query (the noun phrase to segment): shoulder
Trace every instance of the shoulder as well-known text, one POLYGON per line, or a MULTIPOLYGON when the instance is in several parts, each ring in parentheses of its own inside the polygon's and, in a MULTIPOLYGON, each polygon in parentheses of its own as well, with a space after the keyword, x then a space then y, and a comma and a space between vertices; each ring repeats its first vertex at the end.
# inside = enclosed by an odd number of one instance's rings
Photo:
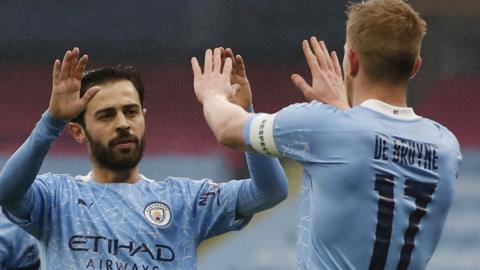
POLYGON ((325 104, 317 101, 310 101, 312 102, 295 103, 281 109, 278 113, 279 114, 290 113, 302 113, 306 114, 313 113, 325 113, 332 114, 339 113, 343 112, 343 111, 336 108, 336 107, 329 104, 325 104))
POLYGON ((448 128, 437 122, 433 120, 427 118, 423 118, 426 124, 430 126, 438 135, 440 141, 451 146, 452 147, 459 150, 460 149, 460 145, 457 138, 456 137, 448 128))
POLYGON ((215 185, 215 183, 210 179, 202 179, 198 180, 194 179, 191 179, 187 177, 167 177, 165 180, 160 182, 167 186, 169 188, 178 188, 185 192, 197 192, 202 189, 202 188, 211 184, 211 185, 215 185))
POLYGON ((51 193, 56 191, 54 190, 67 189, 71 189, 72 187, 84 185, 88 183, 85 177, 81 176, 73 176, 69 174, 58 174, 49 172, 44 174, 37 175, 37 176, 32 186, 49 191, 51 193))
POLYGON ((275 133, 283 133, 283 131, 294 130, 307 130, 312 131, 312 129, 319 131, 319 130, 345 128, 350 127, 351 125, 356 123, 357 116, 353 109, 341 110, 332 105, 322 103, 315 101, 307 103, 296 103, 284 108, 274 115, 273 126, 275 133))
POLYGON ((73 181, 80 176, 74 177, 69 174, 60 174, 48 172, 49 173, 46 173, 38 175, 37 176, 36 180, 47 181, 65 180, 69 181, 73 181))

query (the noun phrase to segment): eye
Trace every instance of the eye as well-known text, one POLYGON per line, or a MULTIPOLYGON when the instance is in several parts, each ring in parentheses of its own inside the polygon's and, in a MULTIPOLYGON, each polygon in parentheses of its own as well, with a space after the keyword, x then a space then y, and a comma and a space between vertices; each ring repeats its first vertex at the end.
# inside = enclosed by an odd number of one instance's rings
POLYGON ((111 112, 105 112, 107 113, 103 113, 98 116, 98 119, 102 121, 106 121, 111 119, 113 118, 115 114, 111 112))
POLYGON ((126 112, 124 112, 127 117, 131 117, 136 116, 139 112, 139 110, 135 108, 129 108, 124 111, 126 112))

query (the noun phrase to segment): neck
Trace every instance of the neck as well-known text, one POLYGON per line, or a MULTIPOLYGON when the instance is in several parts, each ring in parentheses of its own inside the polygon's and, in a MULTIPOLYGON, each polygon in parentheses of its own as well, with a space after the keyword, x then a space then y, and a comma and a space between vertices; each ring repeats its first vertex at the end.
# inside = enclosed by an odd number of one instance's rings
POLYGON ((108 169, 102 167, 97 164, 93 164, 92 171, 92 178, 95 182, 100 183, 125 183, 134 184, 140 180, 140 175, 139 171, 138 166, 132 169, 127 170, 115 171, 108 169))
POLYGON ((369 99, 376 99, 391 105, 401 107, 407 107, 407 83, 402 83, 394 85, 381 82, 374 82, 370 81, 363 77, 364 78, 359 78, 352 83, 352 88, 354 89, 352 92, 352 105, 355 106, 362 104, 365 101, 369 99))

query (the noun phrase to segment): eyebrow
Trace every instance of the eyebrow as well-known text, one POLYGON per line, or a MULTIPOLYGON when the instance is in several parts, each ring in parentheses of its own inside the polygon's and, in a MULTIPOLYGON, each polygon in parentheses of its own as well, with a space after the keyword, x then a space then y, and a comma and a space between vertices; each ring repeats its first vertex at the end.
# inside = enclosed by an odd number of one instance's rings
POLYGON ((134 104, 131 104, 123 105, 122 108, 130 108, 128 109, 133 108, 140 108, 140 105, 138 104, 132 103, 134 104))
MULTIPOLYGON (((114 112, 117 110, 113 107, 108 107, 99 110, 94 113, 94 116, 97 116, 104 113, 109 113, 114 112)), ((135 103, 130 103, 132 104, 127 104, 122 106, 122 109, 128 108, 126 109, 135 108, 140 108, 140 105, 139 105, 135 103)))

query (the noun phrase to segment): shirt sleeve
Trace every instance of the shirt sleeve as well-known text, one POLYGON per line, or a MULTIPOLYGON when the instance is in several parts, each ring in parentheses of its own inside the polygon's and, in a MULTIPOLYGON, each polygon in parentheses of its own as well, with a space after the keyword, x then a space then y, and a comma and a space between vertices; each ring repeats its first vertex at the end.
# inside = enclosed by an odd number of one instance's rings
MULTIPOLYGON (((31 266, 38 265, 39 261, 39 252, 35 239, 19 227, 13 224, 0 214, 0 269, 25 269, 31 266)), ((32 270, 37 268, 28 268, 32 270)))
POLYGON ((16 208, 34 180, 47 153, 51 145, 59 136, 68 120, 58 120, 53 118, 47 110, 43 115, 31 133, 29 137, 22 145, 7 161, 0 173, 0 200, 2 207, 10 209, 16 208))
MULTIPOLYGON (((237 217, 237 200, 240 187, 246 180, 234 180, 224 183, 215 183, 210 180, 201 180, 197 195, 193 207, 194 225, 199 234, 199 240, 204 240, 228 231, 237 230, 241 229, 250 221, 251 217, 237 217)), ((191 181, 195 183, 200 181, 191 181)))
POLYGON ((19 226, 39 240, 46 240, 46 238, 49 234, 51 215, 51 208, 55 198, 55 183, 56 181, 54 175, 47 173, 49 174, 39 175, 29 189, 20 203, 20 207, 13 211, 7 211, 2 209, 6 217, 12 222, 19 226))
POLYGON ((319 141, 318 136, 327 131, 326 128, 331 128, 330 123, 334 122, 335 117, 340 111, 333 106, 316 102, 309 103, 300 103, 291 105, 274 114, 258 114, 248 119, 244 127, 243 134, 245 144, 247 149, 252 150, 261 154, 279 157, 287 157, 299 161, 308 161, 311 156, 312 150, 318 146, 314 143, 319 141))
POLYGON ((51 145, 59 136, 64 127, 68 121, 54 119, 47 110, 42 116, 31 133, 29 137, 23 144, 7 161, 0 173, 0 202, 2 205, 2 209, 12 222, 24 227, 28 231, 40 240, 42 236, 39 229, 48 217, 51 195, 52 191, 48 189, 45 180, 50 177, 38 177, 37 175, 41 165, 51 145))

